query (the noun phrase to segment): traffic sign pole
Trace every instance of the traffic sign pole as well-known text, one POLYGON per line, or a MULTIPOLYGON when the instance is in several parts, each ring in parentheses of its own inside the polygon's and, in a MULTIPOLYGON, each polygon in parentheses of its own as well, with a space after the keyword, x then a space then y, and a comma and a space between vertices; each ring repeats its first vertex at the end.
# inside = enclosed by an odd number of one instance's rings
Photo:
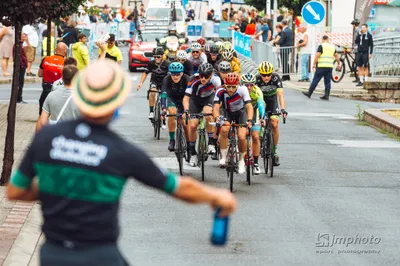
MULTIPOLYGON (((303 18, 307 24, 312 26, 311 29, 311 45, 312 49, 311 56, 311 66, 312 66, 315 59, 316 49, 316 29, 317 31, 316 25, 320 23, 324 20, 326 12, 324 6, 319 2, 314 1, 310 1, 305 4, 302 9, 302 14, 303 18)), ((311 70, 311 74, 314 75, 314 72, 313 74, 311 70)))

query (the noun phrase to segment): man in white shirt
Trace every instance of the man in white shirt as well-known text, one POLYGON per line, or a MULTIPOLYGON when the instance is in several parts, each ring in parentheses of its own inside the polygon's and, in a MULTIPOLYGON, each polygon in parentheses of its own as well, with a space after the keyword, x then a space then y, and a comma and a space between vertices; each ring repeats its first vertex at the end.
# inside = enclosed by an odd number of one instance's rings
POLYGON ((302 75, 300 80, 298 81, 301 82, 309 82, 310 80, 309 62, 311 55, 311 42, 309 34, 307 30, 307 24, 303 24, 298 28, 298 32, 302 34, 302 38, 296 46, 298 48, 300 48, 301 58, 301 71, 302 75))
POLYGON ((55 124, 60 121, 64 121, 78 118, 80 115, 80 113, 73 100, 72 102, 71 86, 72 80, 78 72, 78 67, 71 65, 64 66, 62 73, 64 85, 55 91, 50 92, 45 101, 43 105, 43 111, 40 116, 39 121, 39 125, 37 129, 38 130, 47 124, 55 124))
POLYGON ((25 53, 26 53, 28 64, 27 62, 26 76, 36 76, 31 71, 32 64, 35 60, 36 53, 36 49, 39 43, 39 37, 34 27, 30 25, 25 25, 22 30, 23 35, 24 34, 28 36, 23 44, 25 53))

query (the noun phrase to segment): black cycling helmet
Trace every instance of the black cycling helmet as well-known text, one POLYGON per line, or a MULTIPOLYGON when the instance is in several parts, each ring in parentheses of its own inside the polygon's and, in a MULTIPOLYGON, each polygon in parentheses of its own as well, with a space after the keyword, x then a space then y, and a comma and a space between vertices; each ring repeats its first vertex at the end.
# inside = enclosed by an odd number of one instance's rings
POLYGON ((206 63, 203 63, 199 66, 198 71, 199 74, 207 75, 211 75, 212 74, 214 69, 212 65, 210 63, 204 62, 206 63))
POLYGON ((356 26, 360 25, 360 21, 358 19, 354 19, 351 23, 351 25, 355 25, 356 26))
POLYGON ((154 47, 153 54, 154 55, 164 55, 164 49, 161 47, 156 47, 155 49, 154 47))
POLYGON ((219 54, 220 49, 218 45, 214 44, 210 47, 210 53, 215 54, 219 54))

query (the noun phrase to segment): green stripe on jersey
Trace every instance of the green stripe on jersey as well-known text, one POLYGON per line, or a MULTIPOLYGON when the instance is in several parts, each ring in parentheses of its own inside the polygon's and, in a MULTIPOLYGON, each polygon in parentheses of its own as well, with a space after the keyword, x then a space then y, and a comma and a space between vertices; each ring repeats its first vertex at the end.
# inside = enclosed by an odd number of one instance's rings
POLYGON ((61 165, 53 165, 42 163, 38 163, 34 165, 39 181, 39 188, 40 192, 44 192, 52 195, 64 197, 71 199, 100 203, 113 203, 118 201, 122 192, 123 187, 126 182, 125 178, 89 170, 61 165))
POLYGON ((12 184, 16 187, 26 189, 30 187, 32 182, 32 179, 29 178, 24 175, 21 171, 17 170, 13 175, 11 179, 11 184, 12 184))

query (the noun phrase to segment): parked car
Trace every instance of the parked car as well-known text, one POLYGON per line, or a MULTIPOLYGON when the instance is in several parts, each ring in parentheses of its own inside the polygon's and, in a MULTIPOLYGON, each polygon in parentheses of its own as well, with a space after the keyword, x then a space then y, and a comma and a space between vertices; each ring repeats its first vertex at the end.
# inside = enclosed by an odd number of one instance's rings
POLYGON ((137 68, 142 67, 147 67, 148 63, 153 59, 153 50, 157 45, 156 39, 161 39, 168 33, 165 31, 142 31, 141 35, 136 35, 134 41, 131 43, 129 51, 129 64, 128 66, 130 71, 132 72, 136 71, 137 68))

